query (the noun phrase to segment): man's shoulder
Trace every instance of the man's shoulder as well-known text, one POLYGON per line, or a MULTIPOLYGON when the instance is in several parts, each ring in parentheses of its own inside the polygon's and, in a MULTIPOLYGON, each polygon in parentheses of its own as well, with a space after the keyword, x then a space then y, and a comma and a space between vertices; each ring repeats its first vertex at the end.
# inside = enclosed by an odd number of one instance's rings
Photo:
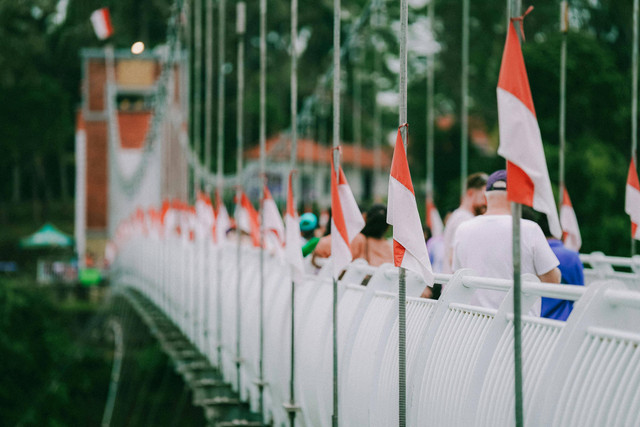
POLYGON ((474 216, 473 214, 467 210, 459 207, 453 211, 450 217, 449 222, 454 221, 452 222, 459 221, 466 221, 475 217, 474 216))
POLYGON ((551 249, 558 258, 562 257, 564 261, 571 262, 577 264, 582 265, 582 261, 580 260, 579 253, 570 249, 566 248, 562 243, 558 245, 551 245, 551 249))
POLYGON ((479 215, 461 223, 458 228, 456 235, 463 235, 468 233, 472 233, 476 230, 484 229, 488 226, 493 223, 497 223, 501 222, 495 218, 490 218, 484 215, 479 215))

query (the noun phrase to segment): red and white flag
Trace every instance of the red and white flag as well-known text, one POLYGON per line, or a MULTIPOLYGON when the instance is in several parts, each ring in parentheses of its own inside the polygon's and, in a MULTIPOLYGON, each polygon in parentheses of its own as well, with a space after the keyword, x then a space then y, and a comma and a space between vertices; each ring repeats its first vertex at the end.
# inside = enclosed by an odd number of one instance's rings
POLYGON ((640 184, 634 159, 632 159, 629 169, 626 187, 625 212, 631 217, 631 229, 632 237, 637 240, 640 240, 640 230, 638 226, 640 223, 640 184))
POLYGON ((519 40, 512 19, 510 23, 503 55, 497 90, 500 142, 498 153, 507 160, 507 194, 510 201, 529 206, 547 215, 550 231, 555 237, 560 238, 562 233, 547 167, 540 131, 535 112, 524 61, 519 40))
POLYGON ((197 228, 198 235, 206 239, 212 236, 212 232, 215 221, 215 216, 212 204, 209 196, 202 192, 198 192, 195 205, 196 217, 198 221, 197 228))
POLYGON ((444 225, 440 215, 435 205, 432 200, 428 197, 426 205, 426 215, 427 225, 431 231, 431 235, 434 237, 438 236, 443 235, 444 229, 444 225))
POLYGON ((267 249, 274 249, 277 253, 281 254, 285 243, 285 233, 284 224, 276 204, 269 190, 267 185, 264 185, 264 195, 262 207, 263 211, 263 225, 265 233, 265 245, 267 249))
POLYGON ((235 215, 236 225, 239 231, 242 231, 250 235, 254 247, 260 247, 260 225, 258 212, 257 212, 244 191, 241 194, 241 198, 240 203, 236 205, 236 213, 235 215))
POLYGON ((398 131, 391 168, 388 193, 388 199, 387 222, 393 226, 393 242, 394 262, 395 266, 405 268, 419 274, 425 281, 428 286, 433 286, 433 273, 425 241, 423 236, 422 227, 407 159, 402 139, 401 126, 398 131))
POLYGON ((105 40, 113 35, 113 28, 111 22, 110 14, 108 8, 104 7, 96 10, 91 14, 90 19, 97 37, 101 40, 105 40))
POLYGON ((581 245, 581 236, 576 215, 571 202, 568 192, 565 187, 564 191, 562 203, 560 210, 560 217, 563 233, 563 240, 566 248, 579 252, 581 245))
POLYGON ((287 200, 285 216, 285 228, 286 232, 285 257, 287 261, 292 268, 294 277, 304 272, 304 266, 302 254, 299 218, 295 207, 292 181, 293 171, 289 173, 287 200))
POLYGON ((216 244, 222 244, 226 242, 226 234, 231 225, 230 219, 228 213, 224 204, 221 199, 220 195, 216 190, 215 198, 216 202, 215 215, 214 235, 216 244))
POLYGON ((365 224, 364 220, 341 167, 339 169, 339 176, 337 177, 335 171, 335 159, 332 155, 331 182, 331 201, 332 211, 331 234, 331 257, 333 265, 334 278, 338 278, 343 269, 352 261, 352 256, 350 244, 358 233, 361 231, 365 224))

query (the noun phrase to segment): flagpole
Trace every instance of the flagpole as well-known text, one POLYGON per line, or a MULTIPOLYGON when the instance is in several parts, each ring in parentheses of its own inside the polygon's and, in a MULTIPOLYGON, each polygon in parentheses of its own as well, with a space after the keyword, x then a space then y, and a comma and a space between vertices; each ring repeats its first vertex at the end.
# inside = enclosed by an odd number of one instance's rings
MULTIPOLYGON (((639 40, 638 42, 639 8, 639 0, 634 0, 633 7, 633 39, 632 62, 632 110, 631 125, 632 139, 631 156, 635 164, 637 164, 637 143, 638 121, 638 48, 639 40)), ((631 237, 631 256, 635 255, 635 240, 633 234, 631 237)))
MULTIPOLYGON (((291 173, 295 170, 298 150, 297 145, 297 133, 298 129, 297 116, 297 97, 298 93, 297 84, 297 38, 298 16, 298 0, 291 0, 291 74, 290 78, 291 104, 291 148, 290 169, 291 173)), ((291 264, 290 268, 291 274, 291 325, 290 369, 290 379, 289 402, 284 405, 289 415, 290 426, 295 427, 295 423, 296 413, 299 408, 296 403, 295 396, 295 291, 294 268, 291 264)), ((293 178, 291 178, 289 191, 293 192, 293 178)))
MULTIPOLYGON (((521 324, 521 248, 520 221, 522 213, 522 207, 519 203, 511 202, 512 224, 512 247, 513 269, 513 285, 514 337, 514 377, 515 399, 515 421, 516 427, 524 427, 523 402, 523 397, 522 392, 523 388, 522 371, 521 324)), ((510 16, 515 17, 519 16, 521 8, 521 0, 509 0, 510 16)), ((522 39, 522 35, 517 32, 520 39, 522 39)))
POLYGON ((566 67, 567 45, 568 19, 568 1, 561 1, 560 30, 562 34, 562 38, 560 62, 560 93, 559 141, 560 145, 559 160, 559 180, 558 207, 562 206, 565 183, 565 163, 566 109, 566 67))
MULTIPOLYGON (((259 106, 260 110, 259 127, 259 141, 260 151, 259 166, 262 183, 260 186, 260 203, 263 204, 266 167, 266 48, 266 21, 267 5, 266 0, 260 0, 260 47, 259 106)), ((264 288, 265 281, 264 274, 264 209, 260 208, 260 279, 259 302, 259 377, 257 383, 259 391, 259 414, 264 422, 264 387, 266 384, 264 380, 264 288)))
POLYGON ((463 197, 466 190, 465 185, 468 172, 468 79, 469 57, 469 0, 463 0, 462 25, 462 51, 461 98, 461 166, 460 175, 461 197, 463 197))
MULTIPOLYGON (((245 2, 241 1, 236 4, 236 33, 238 38, 237 47, 237 127, 236 131, 237 139, 236 170, 237 181, 236 184, 236 199, 239 203, 241 196, 241 189, 243 166, 243 160, 244 130, 243 126, 244 110, 244 39, 246 28, 246 7, 245 2)), ((241 387, 241 367, 242 363, 241 342, 241 269, 241 234, 236 226, 237 236, 237 277, 236 300, 236 372, 238 392, 242 398, 241 387)))
MULTIPOLYGON (((332 171, 339 179, 340 161, 340 153, 338 149, 340 144, 340 76, 341 72, 340 51, 340 22, 341 0, 334 0, 333 41, 333 148, 334 170, 332 171)), ((333 302, 332 306, 333 344, 333 404, 332 427, 338 427, 339 423, 339 397, 338 392, 339 388, 338 367, 338 326, 337 295, 338 291, 337 284, 337 279, 334 273, 333 278, 333 302)))
MULTIPOLYGON (((427 115, 426 119, 427 127, 427 137, 426 160, 427 167, 426 186, 426 201, 433 201, 434 162, 434 129, 435 123, 434 80, 435 68, 434 52, 430 52, 427 56, 427 115)), ((428 7, 428 17, 431 27, 433 33, 434 24, 434 0, 430 0, 428 7)))
MULTIPOLYGON (((398 338, 399 386, 399 427, 406 427, 406 269, 399 266, 398 316, 398 338)), ((401 0, 400 5, 400 23, 401 27, 400 42, 400 74, 399 93, 400 97, 399 106, 399 122, 404 148, 406 154, 407 148, 408 126, 406 125, 407 121, 407 41, 408 19, 408 4, 407 0, 401 0)))
POLYGON ((200 158, 201 132, 201 118, 202 74, 202 0, 192 0, 195 2, 194 11, 194 83, 193 87, 194 105, 193 125, 194 151, 196 162, 194 166, 194 177, 193 198, 194 200, 200 185, 200 179, 198 167, 200 158))

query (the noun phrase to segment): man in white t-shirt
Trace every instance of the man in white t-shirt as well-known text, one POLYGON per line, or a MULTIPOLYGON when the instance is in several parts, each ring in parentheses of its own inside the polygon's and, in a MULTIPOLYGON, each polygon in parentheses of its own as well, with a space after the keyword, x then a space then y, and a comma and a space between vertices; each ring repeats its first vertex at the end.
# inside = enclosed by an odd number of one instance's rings
POLYGON ((444 254, 443 273, 452 273, 453 251, 453 245, 455 233, 460 224, 484 213, 486 209, 486 201, 484 192, 488 176, 484 173, 474 173, 467 178, 465 188, 465 193, 461 200, 460 206, 448 217, 444 231, 444 254))
MULTIPOLYGON (((486 189, 487 210, 485 214, 472 219, 459 226, 454 239, 453 269, 470 268, 478 275, 484 277, 507 279, 513 279, 512 244, 512 219, 510 211, 510 203, 507 199, 505 170, 498 170, 488 178, 486 189)), ((539 277, 542 282, 551 283, 560 283, 561 275, 558 268, 559 262, 549 245, 541 229, 535 222, 522 219, 521 224, 521 264, 522 274, 531 273, 539 277)), ((498 308, 504 298, 505 292, 477 289, 471 304, 492 308, 498 308)), ((540 314, 539 303, 530 314, 540 314)))

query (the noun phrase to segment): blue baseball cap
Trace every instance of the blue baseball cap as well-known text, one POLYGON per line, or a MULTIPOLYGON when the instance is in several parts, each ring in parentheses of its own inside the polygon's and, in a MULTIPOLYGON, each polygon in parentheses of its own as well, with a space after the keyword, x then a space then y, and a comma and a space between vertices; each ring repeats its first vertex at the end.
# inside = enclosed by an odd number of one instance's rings
POLYGON ((507 173, 505 169, 504 169, 493 172, 487 179, 486 191, 495 191, 493 190, 506 191, 507 189, 507 173))

